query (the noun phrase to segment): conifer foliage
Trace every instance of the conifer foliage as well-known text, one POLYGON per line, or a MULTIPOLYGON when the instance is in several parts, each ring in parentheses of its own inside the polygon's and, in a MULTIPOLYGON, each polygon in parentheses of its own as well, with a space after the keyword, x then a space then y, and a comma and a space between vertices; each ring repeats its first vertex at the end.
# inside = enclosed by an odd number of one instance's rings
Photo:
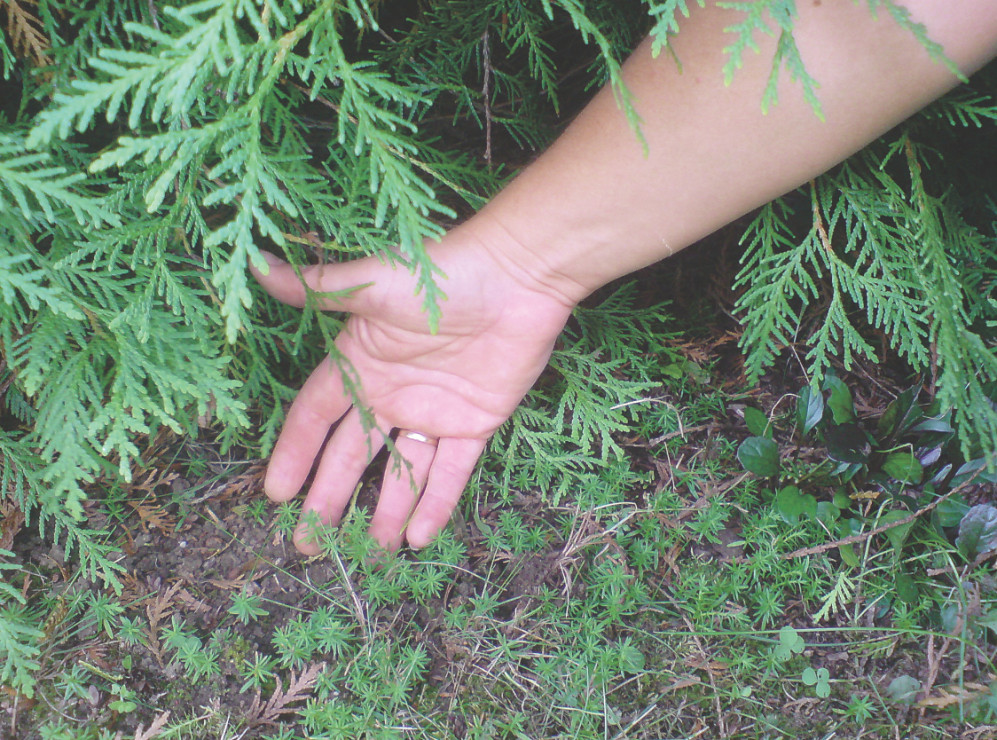
MULTIPOLYGON (((557 40, 574 39, 590 51, 581 68, 591 86, 611 82, 639 137, 639 125, 620 80, 620 61, 647 29, 662 52, 692 3, 681 0, 456 0, 420 3, 382 0, 0 0, 0 415, 0 485, 30 519, 76 554, 88 576, 114 580, 108 544, 84 523, 84 485, 101 478, 128 477, 141 453, 139 440, 161 427, 196 435, 200 418, 214 424, 224 441, 268 448, 301 375, 326 349, 339 319, 262 302, 246 272, 250 261, 262 267, 261 247, 281 251, 295 263, 376 255, 417 273, 426 311, 434 321, 444 305, 422 242, 483 201, 506 175, 492 166, 493 138, 535 149, 550 139, 549 114, 560 110, 563 84, 580 59, 560 59, 557 40), (480 129, 472 147, 442 136, 480 129)), ((953 132, 968 131, 979 152, 991 149, 997 112, 991 76, 983 76, 843 167, 759 213, 746 232, 740 303, 749 370, 757 377, 788 342, 807 340, 805 363, 816 378, 834 361, 875 354, 869 329, 880 330, 915 369, 934 372, 941 402, 955 409, 968 445, 997 439, 994 265, 994 202, 951 153, 953 132)), ((660 307, 634 314, 625 289, 600 309, 580 312, 576 330, 552 361, 558 381, 543 386, 500 433, 502 479, 549 487, 622 452, 614 437, 653 378, 634 370, 664 319, 660 307)), ((819 87, 802 66, 792 35, 794 0, 725 3, 744 12, 744 22, 731 28, 728 75, 735 75, 759 28, 780 38, 770 87, 760 105, 775 105, 775 79, 786 73, 801 85, 819 113, 819 87)), ((0 655, 24 657, 1 662, 0 681, 29 689, 24 638, 0 612, 0 655)), ((890 13, 940 56, 918 26, 891 0, 867 0, 871 11, 890 13)), ((0 603, 13 603, 19 594, 0 591, 0 603)))
POLYGON ((980 166, 992 155, 997 108, 993 65, 969 86, 959 89, 863 152, 795 194, 764 207, 747 228, 742 268, 736 285, 743 289, 740 300, 749 375, 757 377, 773 362, 775 354, 789 342, 801 343, 804 366, 816 381, 835 360, 849 367, 854 359, 881 360, 874 344, 876 334, 935 386, 941 409, 951 409, 962 433, 963 451, 970 455, 993 454, 997 437, 997 354, 993 329, 997 323, 997 298, 994 281, 997 240, 993 169, 980 166))

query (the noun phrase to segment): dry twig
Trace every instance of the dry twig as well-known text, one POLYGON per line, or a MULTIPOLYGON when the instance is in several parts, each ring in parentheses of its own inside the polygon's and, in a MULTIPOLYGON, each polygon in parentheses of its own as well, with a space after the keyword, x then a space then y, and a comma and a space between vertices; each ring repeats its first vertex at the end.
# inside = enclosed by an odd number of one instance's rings
POLYGON ((889 522, 874 528, 866 532, 859 533, 817 546, 799 549, 782 556, 783 559, 793 559, 821 553, 843 546, 861 542, 890 529, 910 523, 932 510, 956 493, 964 489, 974 482, 981 472, 977 470, 970 478, 938 498, 914 512, 898 520, 889 522))

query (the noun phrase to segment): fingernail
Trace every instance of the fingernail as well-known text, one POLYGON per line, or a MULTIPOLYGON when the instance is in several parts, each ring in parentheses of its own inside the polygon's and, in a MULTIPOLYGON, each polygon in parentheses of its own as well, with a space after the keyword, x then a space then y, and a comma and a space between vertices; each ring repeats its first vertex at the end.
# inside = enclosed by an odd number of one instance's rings
POLYGON ((284 261, 276 255, 272 253, 265 250, 260 250, 260 254, 268 264, 268 265, 273 266, 284 264, 284 261))

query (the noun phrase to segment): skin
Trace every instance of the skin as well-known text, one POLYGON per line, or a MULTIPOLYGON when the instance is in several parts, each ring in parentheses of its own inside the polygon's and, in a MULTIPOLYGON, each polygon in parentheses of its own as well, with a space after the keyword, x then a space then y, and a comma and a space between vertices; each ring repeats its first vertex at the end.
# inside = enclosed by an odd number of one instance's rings
MULTIPOLYGON (((264 489, 273 501, 287 501, 299 493, 316 459, 319 465, 302 507, 328 525, 337 525, 363 471, 393 428, 413 429, 440 439, 437 447, 399 435, 392 456, 403 456, 408 466, 390 460, 369 531, 386 549, 426 546, 447 523, 489 437, 509 417, 547 363, 553 344, 575 305, 601 285, 672 254, 736 218, 803 183, 847 157, 959 82, 883 11, 874 20, 864 3, 800 1, 795 36, 807 69, 817 79, 825 120, 820 120, 797 87, 783 80, 778 105, 763 115, 760 104, 776 39, 758 34, 759 54, 749 56, 728 87, 723 81, 724 48, 731 40, 723 31, 742 16, 711 4, 693 10, 672 43, 682 70, 665 54, 652 59, 649 40, 640 45, 624 67, 624 78, 641 117, 646 153, 607 89, 598 94, 556 143, 478 214, 427 248, 445 276, 442 287, 448 296, 437 333, 430 333, 411 275, 372 259, 302 269, 303 278, 314 291, 331 292, 368 284, 345 299, 326 301, 325 308, 352 314, 336 345, 358 373, 363 404, 373 412, 377 429, 365 431, 339 371, 327 360, 309 377, 292 406, 268 468, 264 489)), ((903 3, 964 73, 970 73, 997 54, 997 15, 992 0, 907 0, 903 3)), ((305 290, 292 267, 269 255, 270 273, 256 277, 271 295, 294 306, 304 304, 305 290)), ((295 533, 296 547, 310 555, 320 550, 304 524, 295 533)))

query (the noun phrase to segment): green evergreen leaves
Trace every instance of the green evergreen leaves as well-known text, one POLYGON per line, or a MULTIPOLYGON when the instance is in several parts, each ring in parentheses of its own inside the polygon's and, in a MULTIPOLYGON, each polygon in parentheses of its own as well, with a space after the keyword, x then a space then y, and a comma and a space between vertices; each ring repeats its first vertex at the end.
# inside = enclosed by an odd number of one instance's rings
POLYGON ((555 350, 550 362, 554 373, 528 394, 526 402, 496 434, 489 446, 500 467, 500 477, 504 488, 538 488, 558 499, 582 480, 587 480, 612 460, 624 459, 624 451, 617 438, 638 415, 656 386, 653 375, 657 362, 653 352, 664 335, 668 318, 663 304, 637 309, 634 284, 624 284, 595 307, 576 309, 573 325, 566 332, 566 346, 555 350))
POLYGON ((997 354, 987 322, 994 320, 994 305, 988 299, 995 267, 994 210, 985 193, 971 186, 956 191, 959 181, 933 177, 956 175, 936 152, 920 142, 930 133, 922 122, 943 119, 951 125, 979 127, 997 112, 997 103, 987 87, 954 92, 875 148, 868 149, 808 186, 805 191, 764 207, 748 227, 744 239, 746 249, 736 286, 743 289, 739 304, 745 330, 742 339, 749 375, 757 377, 785 344, 803 343, 806 368, 818 381, 834 361, 842 360, 847 368, 858 358, 879 361, 870 329, 878 331, 915 370, 936 372, 937 394, 943 408, 952 408, 967 452, 974 443, 991 452, 997 435, 997 412, 992 404, 997 383, 997 354), (802 238, 795 236, 804 218, 810 225, 802 238))
POLYGON ((772 62, 771 72, 761 102, 763 112, 767 112, 778 100, 777 90, 780 72, 784 68, 789 72, 791 81, 801 83, 805 99, 813 108, 817 116, 823 118, 821 104, 817 92, 819 84, 808 72, 798 50, 793 32, 796 17, 795 0, 759 0, 748 2, 721 2, 720 6, 741 12, 745 15, 741 21, 725 29, 735 37, 725 51, 728 57, 724 67, 725 82, 730 85, 737 70, 743 66, 745 54, 749 52, 757 53, 761 50, 754 37, 756 32, 772 35, 777 34, 778 42, 772 62))
MULTIPOLYGON (((23 225, 47 223, 58 227, 67 215, 81 225, 86 224, 99 227, 103 224, 116 224, 118 219, 101 199, 85 188, 86 174, 71 171, 66 165, 54 163, 49 153, 26 152, 27 142, 18 132, 0 130, 0 210, 7 212, 16 210, 23 225)), ((72 157, 66 157, 72 165, 72 157)))
MULTIPOLYGON (((654 38, 652 49, 655 56, 659 55, 661 50, 667 46, 669 36, 678 32, 679 28, 678 15, 688 18, 690 12, 688 0, 648 0, 648 12, 655 22, 650 34, 654 38)), ((705 0, 695 0, 700 7, 705 6, 705 0)))

